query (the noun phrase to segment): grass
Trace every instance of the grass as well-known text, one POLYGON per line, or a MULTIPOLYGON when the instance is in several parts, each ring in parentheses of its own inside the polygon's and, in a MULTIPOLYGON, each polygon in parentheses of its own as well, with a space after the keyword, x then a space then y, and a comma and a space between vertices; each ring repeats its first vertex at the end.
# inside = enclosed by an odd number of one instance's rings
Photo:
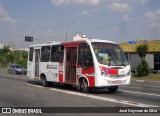
POLYGON ((160 74, 149 74, 148 76, 140 77, 134 76, 134 74, 132 74, 131 80, 139 80, 152 81, 160 82, 160 74))

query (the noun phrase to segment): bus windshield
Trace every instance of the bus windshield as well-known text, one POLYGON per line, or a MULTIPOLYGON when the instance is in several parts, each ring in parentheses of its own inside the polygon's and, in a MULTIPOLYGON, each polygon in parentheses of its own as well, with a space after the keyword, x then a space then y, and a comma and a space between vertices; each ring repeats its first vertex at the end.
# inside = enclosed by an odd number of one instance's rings
POLYGON ((122 50, 119 45, 111 43, 106 43, 96 42, 92 42, 92 44, 97 60, 100 64, 111 66, 124 66, 129 65, 129 64, 122 50))

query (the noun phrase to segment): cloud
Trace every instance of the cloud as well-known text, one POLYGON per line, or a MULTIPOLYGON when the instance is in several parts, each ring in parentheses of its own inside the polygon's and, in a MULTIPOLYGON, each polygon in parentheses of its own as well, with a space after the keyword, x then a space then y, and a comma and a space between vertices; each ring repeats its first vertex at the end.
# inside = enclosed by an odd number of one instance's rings
POLYGON ((153 12, 154 11, 149 11, 144 14, 144 17, 149 18, 150 18, 150 24, 149 22, 148 27, 153 28, 160 28, 160 9, 157 9, 157 10, 153 12))
POLYGON ((78 11, 76 14, 77 15, 82 15, 86 16, 90 14, 90 13, 97 12, 97 10, 95 9, 89 9, 87 10, 78 11))
POLYGON ((71 0, 51 0, 51 4, 55 5, 56 6, 71 5, 69 4, 71 4, 71 0))
POLYGON ((107 5, 107 8, 113 11, 124 12, 130 12, 132 9, 133 8, 128 5, 130 4, 119 2, 113 2, 109 5, 107 5))
POLYGON ((90 13, 88 11, 84 10, 83 11, 79 11, 75 14, 78 15, 88 15, 90 13))
POLYGON ((119 2, 132 3, 139 3, 137 4, 141 3, 139 4, 145 4, 150 0, 105 0, 103 1, 112 2, 119 2))
POLYGON ((15 24, 16 22, 11 16, 10 17, 7 11, 4 11, 6 10, 2 7, 2 3, 0 1, 0 20, 5 22, 9 24, 15 24))
MULTIPOLYGON (((145 4, 149 1, 147 0, 126 0, 129 1, 137 3, 138 2, 142 4, 145 4)), ((124 0, 122 0, 122 1, 123 1, 124 0)))
POLYGON ((157 9, 155 12, 151 11, 146 12, 144 15, 144 17, 149 18, 156 20, 158 17, 159 14, 160 16, 160 9, 157 9), (157 17, 156 18, 156 16, 157 16, 157 17))
POLYGON ((51 0, 51 4, 55 5, 56 6, 65 6, 73 4, 79 4, 77 5, 81 4, 94 5, 98 4, 99 2, 99 0, 51 0))
POLYGON ((130 15, 126 14, 124 16, 123 14, 123 19, 128 22, 128 21, 132 21, 134 20, 130 18, 130 15))
POLYGON ((154 28, 160 28, 160 22, 154 22, 156 23, 152 23, 148 25, 149 27, 154 28))

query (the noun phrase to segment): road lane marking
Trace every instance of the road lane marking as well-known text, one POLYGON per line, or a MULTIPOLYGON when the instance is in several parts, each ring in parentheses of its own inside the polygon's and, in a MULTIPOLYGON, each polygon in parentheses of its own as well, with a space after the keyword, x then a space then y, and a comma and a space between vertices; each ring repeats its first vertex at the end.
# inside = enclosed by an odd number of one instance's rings
POLYGON ((143 80, 136 80, 136 82, 146 82, 143 80))
POLYGON ((132 91, 121 90, 119 91, 130 93, 143 94, 144 95, 155 96, 159 97, 160 95, 159 94, 155 94, 145 93, 132 91))
POLYGON ((140 103, 129 101, 123 100, 119 100, 111 98, 103 97, 92 95, 87 94, 83 93, 74 92, 66 90, 63 90, 52 88, 50 90, 58 91, 61 92, 71 94, 73 95, 86 97, 100 100, 113 102, 117 103, 121 103, 122 104, 134 106, 141 107, 160 107, 160 106, 151 105, 140 103))
MULTIPOLYGON (((54 91, 61 92, 77 96, 81 96, 90 98, 99 100, 112 102, 121 104, 133 106, 140 107, 153 107, 157 108, 155 107, 159 108, 160 106, 153 105, 140 103, 136 102, 129 101, 125 100, 121 100, 110 98, 98 96, 94 95, 88 94, 77 92, 65 90, 63 90, 55 88, 47 88, 50 90, 54 91)), ((46 88, 38 85, 28 84, 26 84, 28 85, 35 86, 33 87, 46 88)))

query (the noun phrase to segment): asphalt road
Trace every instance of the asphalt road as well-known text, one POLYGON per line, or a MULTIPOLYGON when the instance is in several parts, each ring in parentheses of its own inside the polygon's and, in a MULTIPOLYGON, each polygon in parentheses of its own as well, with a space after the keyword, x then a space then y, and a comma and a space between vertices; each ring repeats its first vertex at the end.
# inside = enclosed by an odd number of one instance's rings
MULTIPOLYGON (((13 75, 15 74, 10 75, 4 71, 0 70, 0 107, 57 107, 89 107, 88 109, 94 107, 99 107, 97 108, 105 107, 114 108, 112 107, 121 108, 127 108, 132 107, 130 108, 136 107, 134 108, 141 109, 141 107, 143 107, 150 108, 159 111, 160 109, 160 83, 142 82, 131 82, 131 84, 127 86, 123 86, 119 87, 119 90, 115 93, 110 93, 105 89, 97 89, 91 91, 93 92, 85 94, 78 91, 74 87, 70 88, 66 88, 62 85, 60 85, 54 84, 50 87, 45 88, 41 86, 41 81, 29 80, 23 75, 13 75)), ((90 113, 95 111, 95 109, 90 109, 91 111, 90 113)), ((152 113, 147 113, 147 116, 148 115, 153 115, 152 113)), ((141 113, 140 115, 144 114, 145 116, 146 114, 146 113, 141 113)), ((154 113, 154 115, 157 115, 160 113, 154 113)), ((75 111, 77 109, 71 108, 75 111)), ((101 113, 100 115, 106 115, 101 113)), ((129 114, 124 114, 127 115, 131 115, 129 114)), ((103 109, 106 110, 108 109, 103 109)))

